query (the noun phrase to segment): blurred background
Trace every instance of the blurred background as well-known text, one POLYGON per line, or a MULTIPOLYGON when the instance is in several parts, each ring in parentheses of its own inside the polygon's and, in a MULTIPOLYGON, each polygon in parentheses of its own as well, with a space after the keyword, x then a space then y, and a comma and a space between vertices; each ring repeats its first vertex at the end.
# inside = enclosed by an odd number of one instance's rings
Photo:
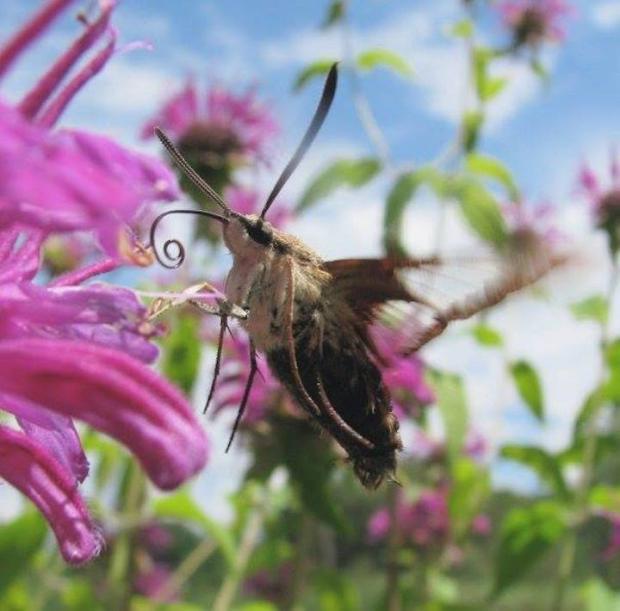
MULTIPOLYGON (((328 259, 406 253, 417 256, 433 254, 469 264, 446 271, 469 291, 485 280, 476 258, 507 258, 526 235, 550 251, 571 252, 569 265, 472 320, 455 324, 412 359, 397 355, 398 332, 391 330, 380 336, 386 359, 384 377, 393 395, 404 446, 397 475, 401 486, 386 482, 376 491, 363 490, 339 449, 306 421, 269 373, 265 361, 231 452, 224 453, 247 373, 247 339, 239 326, 224 341, 223 375, 209 412, 201 419, 211 446, 206 468, 182 489, 166 494, 152 490, 129 454, 99 433, 80 429, 92 470, 83 490, 107 540, 101 556, 82 568, 66 568, 31 504, 6 484, 0 490, 0 601, 3 609, 337 610, 620 609, 620 482, 618 474, 620 375, 616 289, 620 180, 618 101, 620 97, 620 3, 616 0, 366 0, 338 0, 304 3, 122 1, 113 11, 120 42, 108 65, 75 97, 60 124, 104 134, 128 147, 166 160, 151 128, 160 124, 200 173, 237 211, 256 212, 295 148, 312 115, 329 65, 340 61, 340 84, 331 113, 311 150, 274 205, 271 220, 328 259)), ((176 272, 154 266, 111 271, 104 281, 141 290, 177 292, 204 280, 221 288, 232 259, 221 242, 219 225, 179 217, 162 228, 162 237, 179 237, 189 249, 186 263, 176 272)), ((209 391, 217 337, 217 323, 184 306, 163 314, 157 369, 186 393, 199 414, 209 391)), ((79 32, 76 11, 97 12, 97 3, 76 4, 34 45, 2 82, 2 99, 13 103, 79 32)), ((64 236, 46 247, 47 272, 52 275, 80 266, 91 243, 64 236)), ((40 3, 5 0, 0 11, 0 40, 7 39, 40 3)), ((179 176, 184 193, 178 207, 210 209, 210 204, 179 176)))

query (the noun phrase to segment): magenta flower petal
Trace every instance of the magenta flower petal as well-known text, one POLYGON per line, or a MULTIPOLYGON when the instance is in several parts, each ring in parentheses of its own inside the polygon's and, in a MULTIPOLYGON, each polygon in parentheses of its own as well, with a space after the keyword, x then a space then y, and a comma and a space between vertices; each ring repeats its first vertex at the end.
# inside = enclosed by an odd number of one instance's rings
POLYGON ((20 426, 27 435, 48 449, 65 468, 73 474, 77 482, 82 482, 88 474, 89 468, 89 463, 83 451, 80 440, 74 425, 70 418, 57 414, 46 409, 42 406, 28 401, 21 397, 6 393, 0 392, 0 399, 3 409, 15 415, 20 426))
POLYGON ((385 539, 389 531, 391 522, 388 509, 384 508, 374 513, 369 520, 367 526, 367 531, 368 537, 371 542, 376 542, 385 539))
POLYGON ((120 352, 76 341, 37 339, 23 339, 0 342, 0 389, 44 406, 57 413, 80 419, 124 444, 140 461, 153 482, 162 489, 174 488, 193 475, 206 464, 208 450, 206 438, 190 407, 176 389, 142 364, 120 352))
POLYGON ((38 271, 40 263, 40 249, 42 241, 42 236, 40 232, 30 232, 25 236, 22 229, 17 226, 12 226, 5 230, 0 230, 0 286, 9 283, 32 280, 38 271))
POLYGON ((197 118, 199 110, 198 105, 198 94, 194 83, 188 82, 182 90, 167 101, 156 116, 145 124, 141 132, 142 139, 148 139, 154 136, 154 128, 158 126, 162 127, 175 140, 181 137, 183 134, 197 118))
POLYGON ((98 554, 102 546, 102 538, 91 518, 85 503, 78 493, 74 479, 58 461, 41 445, 26 435, 0 425, 0 476, 31 499, 48 521, 56 536, 62 554, 66 561, 72 564, 80 564, 88 561, 98 554))
POLYGON ((4 75, 27 46, 34 42, 62 11, 74 0, 51 0, 43 4, 39 11, 32 16, 28 22, 13 35, 0 51, 0 76, 4 75))
POLYGON ((24 96, 18 107, 23 116, 29 119, 34 118, 43 105, 70 70, 82 56, 103 34, 108 26, 114 4, 113 2, 102 3, 102 10, 100 15, 93 23, 88 25, 83 33, 76 40, 56 61, 43 76, 31 91, 24 96))

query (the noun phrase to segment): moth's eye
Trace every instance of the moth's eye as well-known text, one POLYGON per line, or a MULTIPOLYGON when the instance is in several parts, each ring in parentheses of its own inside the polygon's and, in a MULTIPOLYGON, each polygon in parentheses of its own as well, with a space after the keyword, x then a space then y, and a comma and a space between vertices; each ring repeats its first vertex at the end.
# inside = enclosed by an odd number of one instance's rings
POLYGON ((273 235, 273 231, 270 224, 258 219, 257 221, 246 225, 247 232, 251 239, 260 244, 266 246, 272 244, 273 235))

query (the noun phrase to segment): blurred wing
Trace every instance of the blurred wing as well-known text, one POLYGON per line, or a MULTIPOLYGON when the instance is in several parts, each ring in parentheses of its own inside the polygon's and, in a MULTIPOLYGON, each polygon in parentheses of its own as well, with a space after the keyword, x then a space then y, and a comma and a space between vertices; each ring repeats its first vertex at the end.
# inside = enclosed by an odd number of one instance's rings
POLYGON ((367 324, 376 320, 399 328, 403 342, 403 353, 410 354, 441 333, 451 321, 465 319, 502 301, 505 297, 534 283, 564 260, 560 257, 553 257, 545 250, 540 248, 528 253, 504 257, 492 254, 474 258, 445 258, 439 257, 392 259, 349 259, 326 262, 325 269, 334 277, 330 288, 332 298, 344 299, 367 324))

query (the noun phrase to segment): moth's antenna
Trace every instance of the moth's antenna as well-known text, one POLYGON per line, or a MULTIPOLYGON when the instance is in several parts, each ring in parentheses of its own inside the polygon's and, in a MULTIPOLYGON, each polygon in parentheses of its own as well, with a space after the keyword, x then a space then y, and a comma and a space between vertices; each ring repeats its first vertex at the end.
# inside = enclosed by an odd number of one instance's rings
POLYGON ((271 205, 285 184, 297 167, 312 143, 323 123, 328 113, 334 98, 337 85, 337 68, 338 64, 334 63, 328 73, 321 98, 310 124, 300 144, 289 162, 278 179, 266 201, 259 218, 264 218, 271 205))
POLYGON ((160 222, 166 217, 173 214, 192 214, 217 220, 225 224, 229 222, 227 218, 218 214, 206 211, 186 209, 176 209, 167 211, 157 216, 151 225, 150 232, 150 245, 157 261, 164 267, 168 269, 176 269, 184 262, 186 254, 185 246, 177 239, 170 239, 164 242, 162 251, 163 257, 158 250, 155 244, 155 233, 160 222), (170 251, 171 247, 176 247, 176 253, 170 251))
POLYGON ((197 188, 207 195, 212 201, 229 214, 233 214, 233 212, 217 192, 202 178, 198 174, 191 166, 168 137, 159 127, 155 127, 155 133, 172 158, 178 166, 197 188))

